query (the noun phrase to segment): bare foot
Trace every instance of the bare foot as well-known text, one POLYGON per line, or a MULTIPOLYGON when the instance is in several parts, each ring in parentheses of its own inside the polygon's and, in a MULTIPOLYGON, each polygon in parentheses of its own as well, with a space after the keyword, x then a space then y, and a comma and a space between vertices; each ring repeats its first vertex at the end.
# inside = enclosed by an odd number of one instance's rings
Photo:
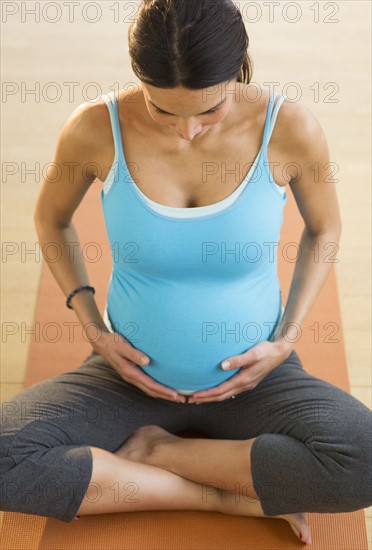
MULTIPOLYGON (((154 449, 159 443, 168 443, 175 442, 181 438, 169 432, 157 425, 145 425, 134 431, 124 444, 114 453, 126 459, 144 463, 149 463, 162 467, 161 465, 155 463, 151 457, 154 449)), ((272 516, 265 516, 262 510, 260 503, 253 504, 251 500, 249 505, 243 504, 242 500, 238 498, 239 504, 235 504, 235 496, 227 491, 224 501, 229 500, 229 504, 220 508, 220 512, 235 515, 263 517, 270 517, 276 519, 282 519, 288 522, 291 528, 298 538, 305 544, 311 544, 311 533, 306 514, 302 513, 298 513, 272 516)))
POLYGON ((293 513, 295 514, 281 515, 277 516, 273 516, 274 518, 283 519, 287 521, 298 538, 305 544, 312 544, 310 526, 308 522, 306 514, 302 513, 293 513))
POLYGON ((146 460, 152 452, 156 444, 165 440, 169 441, 181 439, 179 437, 174 435, 157 425, 144 425, 133 432, 133 433, 120 448, 113 453, 129 460, 146 463, 146 460))
POLYGON ((220 490, 221 494, 221 503, 218 511, 231 515, 238 515, 252 517, 260 517, 278 519, 282 519, 288 522, 295 535, 305 544, 311 544, 311 532, 309 523, 308 523, 306 514, 300 513, 272 516, 265 516, 259 500, 249 499, 248 500, 239 498, 240 494, 234 494, 228 491, 220 490))

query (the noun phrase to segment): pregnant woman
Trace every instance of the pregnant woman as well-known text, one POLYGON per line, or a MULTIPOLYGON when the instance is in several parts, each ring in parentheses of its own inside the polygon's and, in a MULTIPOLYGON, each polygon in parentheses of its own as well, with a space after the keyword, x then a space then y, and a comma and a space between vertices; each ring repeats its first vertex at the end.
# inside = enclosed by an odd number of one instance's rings
POLYGON ((325 136, 315 116, 305 107, 250 85, 252 74, 246 30, 240 13, 232 0, 148 0, 142 3, 129 32, 129 51, 133 70, 141 86, 104 95, 96 104, 84 104, 75 109, 63 127, 55 152, 55 174, 44 180, 35 208, 35 223, 41 245, 54 240, 65 251, 61 260, 48 265, 89 338, 93 350, 80 366, 21 391, 3 406, 1 459, 2 509, 53 517, 68 522, 81 515, 144 510, 186 509, 285 519, 304 544, 312 542, 306 512, 349 512, 371 505, 370 462, 370 410, 351 395, 305 372, 293 345, 300 327, 324 284, 332 264, 325 262, 326 243, 339 243, 341 224, 335 188, 327 171, 329 158, 325 136), (113 264, 104 313, 99 313, 81 253, 75 253, 71 263, 69 243, 79 241, 71 217, 96 177, 102 182, 101 198, 113 264), (288 300, 284 310, 277 272, 277 250, 289 184, 305 224, 288 300), (184 429, 197 429, 210 438, 185 439, 176 434, 184 429), (79 167, 70 178, 71 161, 79 167), (319 261, 314 260, 314 246, 319 250, 319 261), (314 163, 320 168, 315 179, 314 163))

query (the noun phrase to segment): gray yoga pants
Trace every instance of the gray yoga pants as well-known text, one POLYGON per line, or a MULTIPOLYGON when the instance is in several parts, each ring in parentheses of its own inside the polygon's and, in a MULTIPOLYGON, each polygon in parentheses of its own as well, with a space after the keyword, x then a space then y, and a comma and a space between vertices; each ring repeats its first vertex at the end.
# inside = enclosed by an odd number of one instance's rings
POLYGON ((253 484, 266 516, 302 512, 332 513, 353 511, 371 506, 371 411, 349 394, 326 382, 307 373, 295 350, 254 388, 225 401, 200 404, 174 403, 164 399, 151 397, 135 386, 123 380, 101 355, 93 351, 76 370, 58 375, 25 389, 3 404, 1 413, 0 486, 1 509, 57 518, 65 522, 72 521, 80 506, 90 482, 92 471, 92 457, 89 445, 112 452, 117 450, 133 432, 142 425, 157 424, 173 434, 188 429, 197 430, 209 438, 239 440, 256 438, 251 451, 251 468, 253 484))

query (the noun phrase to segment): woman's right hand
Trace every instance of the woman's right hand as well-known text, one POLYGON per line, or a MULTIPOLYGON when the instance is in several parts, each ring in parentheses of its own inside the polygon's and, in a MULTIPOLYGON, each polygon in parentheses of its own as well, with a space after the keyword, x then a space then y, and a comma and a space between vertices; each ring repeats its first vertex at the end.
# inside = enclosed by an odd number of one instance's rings
POLYGON ((98 342, 92 343, 93 348, 101 355, 105 358, 124 380, 136 386, 149 395, 156 398, 160 398, 172 401, 186 402, 185 396, 177 393, 177 391, 169 387, 156 382, 153 378, 145 374, 137 365, 145 366, 149 364, 149 358, 139 350, 131 345, 121 334, 114 332, 103 332, 98 342), (143 357, 146 361, 142 362, 143 357))

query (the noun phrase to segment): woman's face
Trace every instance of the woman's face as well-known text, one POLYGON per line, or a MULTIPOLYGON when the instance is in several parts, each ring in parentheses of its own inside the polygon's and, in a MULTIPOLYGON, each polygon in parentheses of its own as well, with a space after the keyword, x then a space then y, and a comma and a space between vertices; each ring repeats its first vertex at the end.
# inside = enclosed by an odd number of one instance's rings
POLYGON ((182 139, 190 141, 203 133, 211 126, 222 122, 229 112, 235 97, 236 87, 236 79, 214 86, 197 90, 191 90, 181 87, 169 89, 155 87, 145 83, 141 84, 144 93, 144 97, 149 114, 156 123, 162 126, 167 126, 174 130, 182 139))

